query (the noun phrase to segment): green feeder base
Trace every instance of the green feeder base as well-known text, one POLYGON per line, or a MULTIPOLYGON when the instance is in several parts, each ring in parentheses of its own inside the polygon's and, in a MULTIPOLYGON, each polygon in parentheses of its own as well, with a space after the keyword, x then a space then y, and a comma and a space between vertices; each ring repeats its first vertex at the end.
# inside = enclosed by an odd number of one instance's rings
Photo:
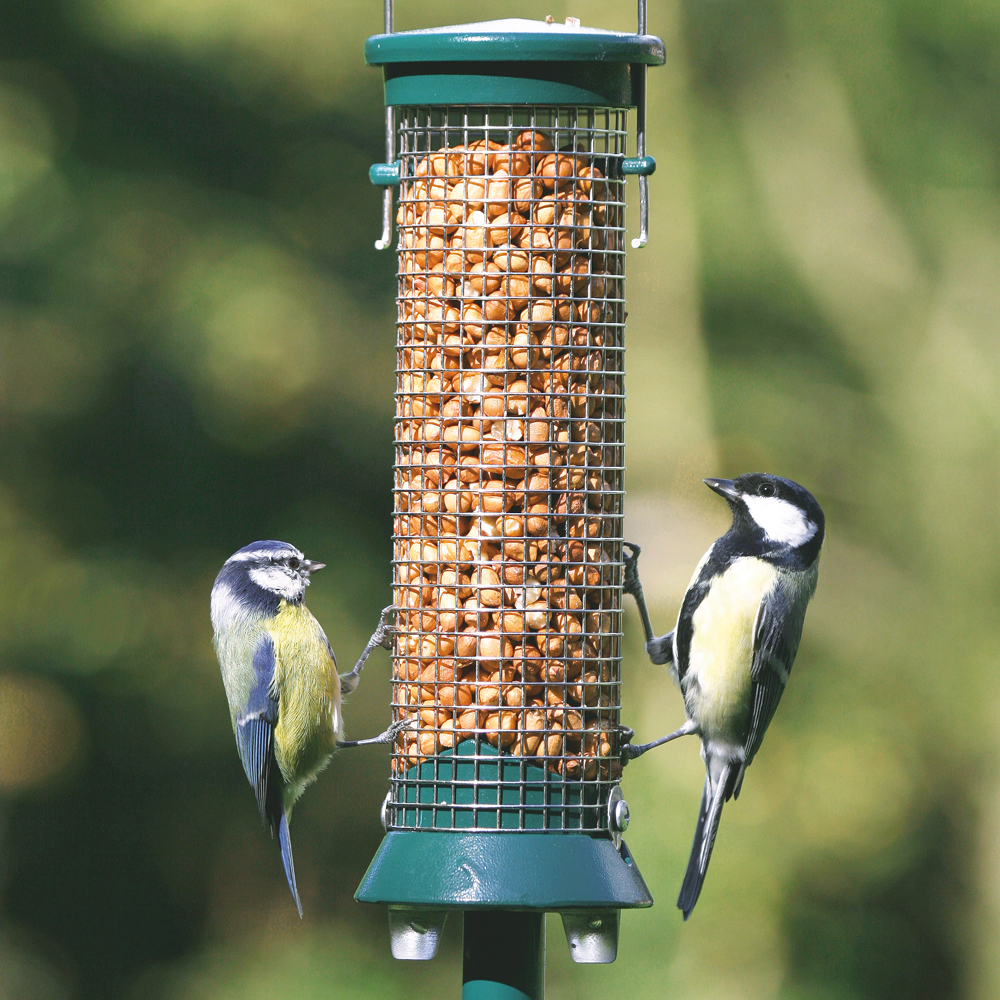
POLYGON ((649 907, 653 900, 625 843, 618 852, 609 838, 567 833, 514 833, 393 831, 386 835, 354 898, 363 902, 436 909, 536 909, 549 911, 649 907))
POLYGON ((394 831, 386 835, 354 898, 364 902, 388 904, 392 950, 396 958, 424 960, 433 958, 448 911, 506 910, 560 912, 572 957, 579 962, 608 963, 616 957, 620 909, 652 906, 652 898, 624 841, 618 850, 609 838, 576 833, 514 833, 394 831))

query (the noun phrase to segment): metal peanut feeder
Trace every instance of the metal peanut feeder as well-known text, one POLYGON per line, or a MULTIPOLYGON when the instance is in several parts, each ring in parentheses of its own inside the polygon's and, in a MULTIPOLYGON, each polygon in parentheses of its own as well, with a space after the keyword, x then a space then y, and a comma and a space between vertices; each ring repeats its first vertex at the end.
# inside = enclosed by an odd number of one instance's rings
POLYGON ((517 19, 394 34, 389 0, 385 33, 367 39, 365 61, 384 68, 387 162, 371 167, 372 182, 386 186, 381 249, 391 242, 394 186, 399 255, 395 442, 393 714, 409 726, 395 742, 384 819, 387 834, 356 895, 360 901, 389 904, 392 953, 405 960, 433 958, 448 911, 464 911, 464 998, 543 996, 544 912, 560 912, 573 959, 609 963, 616 958, 620 910, 653 903, 622 836, 629 814, 619 788, 624 388, 625 188, 628 173, 640 176, 640 247, 648 237, 647 177, 656 165, 645 153, 645 66, 664 63, 663 43, 645 32, 645 4, 640 2, 638 35, 517 19), (637 157, 626 157, 628 108, 637 107, 637 157))

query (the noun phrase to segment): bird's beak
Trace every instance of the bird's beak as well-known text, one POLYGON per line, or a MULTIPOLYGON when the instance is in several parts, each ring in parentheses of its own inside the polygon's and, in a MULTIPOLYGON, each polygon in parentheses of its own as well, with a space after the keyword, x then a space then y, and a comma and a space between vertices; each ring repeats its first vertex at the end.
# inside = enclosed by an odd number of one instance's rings
POLYGON ((325 568, 326 564, 309 560, 304 560, 301 565, 307 574, 310 574, 325 568))
POLYGON ((711 489, 728 500, 734 500, 739 497, 739 493, 732 480, 707 478, 702 481, 711 489))

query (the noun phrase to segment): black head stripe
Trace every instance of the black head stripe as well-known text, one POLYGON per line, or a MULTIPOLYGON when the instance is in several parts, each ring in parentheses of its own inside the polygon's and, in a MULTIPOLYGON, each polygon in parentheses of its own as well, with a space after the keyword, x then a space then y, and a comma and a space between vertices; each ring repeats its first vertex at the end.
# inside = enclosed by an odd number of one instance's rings
POLYGON ((281 599, 279 595, 260 586, 251 579, 249 572, 253 564, 235 562, 227 562, 218 575, 216 585, 223 583, 228 587, 233 596, 243 608, 252 610, 268 617, 272 617, 277 613, 281 599))

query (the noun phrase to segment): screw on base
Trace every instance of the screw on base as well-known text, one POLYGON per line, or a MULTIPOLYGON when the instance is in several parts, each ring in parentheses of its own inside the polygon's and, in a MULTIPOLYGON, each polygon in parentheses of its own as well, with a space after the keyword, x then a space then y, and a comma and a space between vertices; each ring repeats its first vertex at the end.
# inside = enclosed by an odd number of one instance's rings
POLYGON ((608 802, 608 826, 615 848, 620 850, 623 832, 627 829, 629 821, 629 810, 628 805, 622 794, 619 786, 615 786, 609 795, 608 802))

